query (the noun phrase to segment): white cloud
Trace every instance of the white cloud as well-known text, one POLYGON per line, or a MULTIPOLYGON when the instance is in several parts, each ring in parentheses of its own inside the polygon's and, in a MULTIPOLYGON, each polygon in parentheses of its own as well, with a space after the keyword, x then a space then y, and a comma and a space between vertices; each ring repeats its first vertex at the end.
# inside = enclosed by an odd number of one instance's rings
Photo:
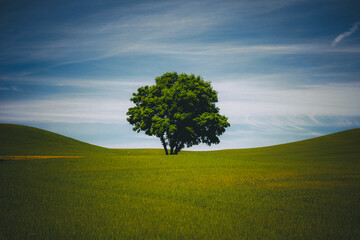
POLYGON ((339 35, 333 40, 332 45, 334 47, 338 44, 344 39, 355 33, 358 29, 360 25, 360 22, 356 22, 349 30, 339 35))
MULTIPOLYGON (((360 116, 360 109, 358 104, 360 101, 360 83, 348 83, 344 84, 338 83, 330 83, 322 85, 300 85, 293 88, 289 88, 263 83, 249 83, 241 81, 235 81, 231 82, 223 82, 213 83, 214 87, 219 93, 219 106, 223 114, 229 116, 230 122, 237 123, 248 123, 255 126, 265 124, 269 121, 271 121, 271 117, 284 116, 294 119, 298 119, 302 116, 315 119, 316 116, 360 116), (265 116, 267 118, 258 121, 251 118, 258 119, 265 116)), ((288 123, 294 123, 293 120, 288 123)), ((283 121, 280 125, 284 125, 283 121)))
MULTIPOLYGON (((360 83, 330 83, 322 85, 300 85, 291 88, 278 84, 266 82, 266 76, 255 76, 254 78, 228 81, 217 81, 213 82, 214 89, 218 90, 220 112, 228 117, 232 125, 221 138, 221 143, 210 148, 204 145, 198 145, 190 150, 211 150, 229 148, 237 148, 256 147, 277 144, 304 139, 325 134, 316 128, 349 128, 360 126, 360 109, 358 105, 360 101, 360 83)), ((129 126, 125 119, 127 110, 132 104, 128 99, 134 89, 132 81, 119 84, 115 81, 107 80, 106 84, 109 89, 114 88, 123 89, 118 95, 104 93, 98 95, 91 93, 79 95, 63 94, 52 95, 49 99, 17 100, 0 102, 0 122, 10 122, 66 123, 122 124, 129 126), (123 88, 129 84, 131 88, 123 88)), ((103 144, 98 140, 98 145, 127 148, 138 147, 161 147, 157 140, 147 137, 142 133, 138 135, 129 129, 123 137, 129 140, 125 142, 114 139, 112 144, 110 140, 103 144)), ((78 85, 85 88, 87 84, 101 85, 101 81, 93 83, 90 79, 88 83, 78 85)), ((280 75, 271 75, 272 79, 284 77, 280 75)), ((67 136, 77 137, 75 133, 67 136)), ((72 82, 68 79, 65 84, 72 82)), ((57 132, 62 133, 60 128, 57 132)))
MULTIPOLYGON (((234 80, 221 82, 219 81, 213 82, 214 89, 218 90, 220 113, 229 117, 230 124, 242 124, 258 128, 269 128, 269 126, 277 128, 300 129, 310 126, 320 126, 325 123, 318 117, 335 117, 360 116, 360 109, 358 105, 360 101, 360 83, 330 83, 322 85, 300 85, 291 88, 272 83, 267 83, 263 77, 257 77, 255 81, 234 80)), ((119 83, 115 81, 105 81, 106 88, 115 91, 90 92, 76 95, 68 94, 56 94, 47 99, 43 96, 42 99, 3 101, 0 106, 0 121, 12 121, 57 122, 120 123, 126 123, 126 111, 133 105, 129 100, 131 93, 135 91, 134 84, 139 85, 132 82, 119 83)), ((89 84, 103 86, 102 82, 89 80, 79 84, 75 80, 74 85, 85 89, 89 84)), ((71 84, 72 81, 66 81, 62 84, 71 84)), ((278 75, 268 76, 275 79, 278 75)))
MULTIPOLYGON (((37 86, 35 85, 48 86, 63 87, 63 86, 80 88, 85 89, 102 90, 123 92, 127 89, 132 89, 135 91, 139 87, 146 85, 153 84, 154 81, 147 81, 149 77, 137 77, 115 78, 86 78, 84 77, 80 78, 58 77, 48 76, 50 77, 34 77, 14 75, 0 75, 0 81, 9 83, 13 84, 28 85, 37 86)), ((14 91, 21 91, 16 86, 11 88, 14 91)), ((0 88, 0 90, 10 90, 10 88, 4 88, 0 88)))
POLYGON ((125 101, 114 99, 107 99, 102 97, 86 98, 76 97, 78 98, 66 98, 68 97, 61 98, 45 100, 27 100, 7 102, 3 102, 0 106, 0 121, 5 122, 17 122, 21 121, 34 122, 52 122, 75 123, 118 123, 125 122, 127 109, 132 106, 131 105, 130 101, 125 101))

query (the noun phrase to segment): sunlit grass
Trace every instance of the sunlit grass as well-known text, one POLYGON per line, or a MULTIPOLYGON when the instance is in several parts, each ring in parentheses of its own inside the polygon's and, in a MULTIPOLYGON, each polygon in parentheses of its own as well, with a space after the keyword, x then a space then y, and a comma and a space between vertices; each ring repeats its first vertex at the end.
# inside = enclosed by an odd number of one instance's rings
MULTIPOLYGON (((0 160, 0 239, 357 239, 360 234, 360 153, 357 147, 345 150, 335 138, 327 137, 324 141, 317 140, 267 148, 208 152, 183 152, 177 156, 164 156, 162 150, 108 150, 80 158, 61 158, 26 160, 0 160)), ((358 141, 359 133, 348 135, 353 141, 358 141)), ((351 144, 349 139, 347 145, 351 144)))
POLYGON ((1 233, 4 238, 14 238, 23 239, 30 235, 36 238, 135 238, 220 239, 249 238, 286 239, 293 238, 302 239, 355 238, 359 232, 359 168, 358 161, 349 160, 345 167, 343 162, 328 164, 316 162, 296 163, 273 159, 265 161, 254 158, 250 161, 245 158, 221 158, 209 157, 208 153, 187 153, 176 157, 154 156, 101 156, 82 159, 41 159, 34 161, 1 161, 1 233))

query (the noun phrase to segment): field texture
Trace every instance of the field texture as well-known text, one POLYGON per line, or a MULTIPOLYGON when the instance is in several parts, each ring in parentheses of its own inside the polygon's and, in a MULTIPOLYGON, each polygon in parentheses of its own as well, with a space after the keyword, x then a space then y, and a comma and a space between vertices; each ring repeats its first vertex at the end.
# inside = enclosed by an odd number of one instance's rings
POLYGON ((100 148, 37 129, 10 125, 0 125, 1 134, 0 141, 0 239, 360 239, 360 128, 306 141, 264 148, 207 152, 182 152, 177 156, 164 156, 162 150, 113 150, 100 148), (37 139, 31 143, 34 133, 37 139), (42 142, 42 137, 48 141, 42 142))

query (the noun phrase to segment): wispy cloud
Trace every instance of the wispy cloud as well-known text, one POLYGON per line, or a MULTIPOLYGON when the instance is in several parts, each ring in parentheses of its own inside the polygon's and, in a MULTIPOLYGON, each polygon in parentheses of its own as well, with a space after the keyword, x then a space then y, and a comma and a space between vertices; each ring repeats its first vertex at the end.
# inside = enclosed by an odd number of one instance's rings
POLYGON ((350 36, 355 33, 358 29, 360 25, 360 21, 355 23, 354 23, 352 27, 347 31, 339 35, 333 40, 332 45, 334 47, 338 44, 344 39, 350 36))
POLYGON ((130 101, 125 101, 110 99, 103 99, 103 97, 92 98, 80 97, 72 98, 64 96, 66 97, 48 100, 41 100, 37 99, 33 100, 27 100, 4 102, 0 105, 0 122, 20 122, 25 120, 29 122, 42 122, 77 123, 118 123, 125 122, 126 114, 127 109, 131 106, 130 101))
MULTIPOLYGON (((38 25, 35 32, 39 35, 40 39, 29 39, 31 32, 27 29, 21 29, 21 35, 17 37, 16 44, 9 42, 0 55, 0 59, 18 61, 45 60, 56 61, 62 63, 72 63, 100 59, 131 51, 131 49, 139 45, 150 43, 156 41, 176 41, 176 39, 183 39, 190 36, 199 35, 206 31, 211 27, 220 23, 219 19, 214 19, 211 13, 206 11, 197 11, 198 4, 194 8, 185 3, 170 4, 166 2, 151 3, 146 3, 138 4, 134 6, 121 6, 103 10, 98 12, 86 15, 80 15, 75 19, 69 22, 63 23, 56 23, 50 28, 46 25, 38 25)), ((22 26, 15 26, 18 28, 22 26)))
MULTIPOLYGON (((61 77, 34 77, 14 75, 0 75, 0 81, 8 84, 12 84, 40 86, 67 87, 74 87, 84 89, 106 90, 110 90, 117 91, 131 88, 135 90, 140 86, 152 84, 152 81, 143 81, 148 79, 144 78, 146 77, 140 78, 142 77, 102 78, 91 78, 81 77, 77 78, 61 77)), ((11 89, 15 91, 19 89, 15 87, 10 88, 6 87, 0 87, 0 90, 9 90, 11 89)))
MULTIPOLYGON (((201 1, 197 2, 189 1, 169 3, 168 1, 162 1, 155 3, 144 3, 133 6, 124 6, 107 9, 88 15, 80 15, 75 19, 62 24, 55 22, 52 26, 44 25, 35 26, 33 30, 41 39, 31 39, 32 33, 27 29, 21 29, 21 36, 16 37, 16 42, 8 42, 0 55, 0 60, 10 62, 45 61, 51 61, 55 66, 96 60, 127 54, 137 53, 148 54, 202 54, 209 49, 199 47, 204 45, 203 36, 222 26, 230 23, 235 19, 246 19, 250 16, 260 15, 293 4, 299 0, 289 1, 275 0, 270 2, 263 0, 257 2, 245 0, 240 2, 225 1, 220 4, 216 1, 201 1), (193 44, 179 44, 184 40, 193 44)), ((236 49, 223 49, 223 51, 250 52, 256 48, 265 52, 271 51, 284 52, 291 46, 270 46, 235 46, 236 49)), ((210 44, 207 48, 214 48, 210 44)))
POLYGON ((314 119, 318 116, 360 116, 360 109, 358 105, 360 101, 360 83, 348 83, 344 84, 338 83, 331 83, 320 85, 300 85, 289 88, 275 85, 270 85, 265 82, 261 83, 252 83, 235 81, 231 82, 214 83, 215 88, 219 93, 219 105, 221 110, 225 115, 229 116, 230 122, 241 124, 247 123, 251 125, 266 124, 279 117, 283 119, 288 119, 288 123, 282 121, 281 125, 285 126, 293 123, 298 117, 305 116, 310 119, 314 119))
MULTIPOLYGON (((360 83, 331 83, 320 85, 300 85, 291 87, 259 80, 255 82, 235 81, 213 82, 214 87, 219 93, 219 105, 221 112, 230 118, 230 122, 234 124, 246 124, 259 127, 263 125, 286 126, 293 128, 304 125, 304 118, 306 123, 310 121, 315 125, 320 123, 315 119, 322 116, 342 117, 351 116, 360 116, 360 109, 357 105, 360 101, 360 83)), ((1 120, 31 119, 35 121, 96 122, 125 122, 127 108, 132 107, 129 98, 136 89, 135 85, 139 86, 138 83, 128 82, 121 83, 114 81, 105 81, 103 87, 100 81, 86 81, 82 83, 76 80, 74 86, 87 90, 90 84, 95 88, 102 87, 102 91, 96 92, 92 91, 88 92, 81 91, 75 95, 70 93, 64 94, 54 94, 47 97, 41 96, 31 99, 22 99, 3 101, 0 106, 1 120), (104 91, 104 87, 109 90, 104 91)), ((72 84, 69 79, 55 84, 72 84)))
MULTIPOLYGON (((15 16, 11 11, 0 9, 3 21, 0 28, 3 33, 0 42, 0 121, 23 123, 31 121, 41 127, 46 122, 58 127, 63 123, 73 126, 85 123, 104 124, 123 124, 129 127, 129 132, 124 133, 123 147, 138 146, 137 141, 128 141, 134 135, 126 121, 126 111, 132 105, 129 100, 138 87, 148 84, 154 84, 154 78, 168 71, 175 71, 199 74, 212 82, 214 87, 219 93, 219 105, 222 114, 230 117, 231 126, 218 148, 257 146, 289 141, 295 138, 281 138, 281 136, 316 136, 322 133, 318 128, 325 127, 330 130, 332 126, 350 127, 359 126, 360 112, 358 104, 360 100, 359 69, 358 70, 360 47, 354 44, 337 48, 346 38, 353 37, 360 27, 360 21, 353 24, 349 30, 339 35, 330 44, 328 36, 334 32, 331 25, 318 27, 334 13, 325 8, 313 10, 314 0, 244 0, 154 1, 150 3, 146 1, 75 1, 66 0, 59 7, 47 1, 17 7, 15 16)), ((340 0, 337 5, 348 7, 340 0)))

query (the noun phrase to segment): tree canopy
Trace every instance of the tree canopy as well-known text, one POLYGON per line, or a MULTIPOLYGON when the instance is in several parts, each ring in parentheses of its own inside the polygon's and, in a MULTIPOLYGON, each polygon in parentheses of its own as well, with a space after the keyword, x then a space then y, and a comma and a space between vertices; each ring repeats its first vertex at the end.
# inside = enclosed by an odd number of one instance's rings
POLYGON ((127 115, 127 119, 130 124, 134 125, 133 130, 137 132, 144 131, 146 135, 159 137, 166 154, 177 154, 181 149, 202 143, 209 145, 220 143, 219 136, 225 132, 225 128, 230 126, 227 117, 219 114, 219 109, 215 104, 218 100, 216 91, 212 88, 211 83, 203 80, 200 76, 190 75, 183 73, 179 75, 175 72, 168 72, 160 76, 155 78, 156 85, 140 87, 130 100, 136 105, 128 109, 127 115))

